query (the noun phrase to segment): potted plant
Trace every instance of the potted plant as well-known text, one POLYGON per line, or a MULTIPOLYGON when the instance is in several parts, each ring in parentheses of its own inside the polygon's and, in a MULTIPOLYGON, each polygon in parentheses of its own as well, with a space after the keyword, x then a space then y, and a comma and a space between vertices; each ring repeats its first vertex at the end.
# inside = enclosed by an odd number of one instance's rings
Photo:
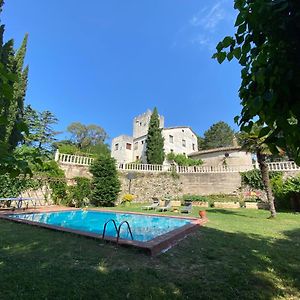
POLYGON ((206 217, 206 211, 204 210, 199 210, 199 215, 201 219, 205 219, 206 217))

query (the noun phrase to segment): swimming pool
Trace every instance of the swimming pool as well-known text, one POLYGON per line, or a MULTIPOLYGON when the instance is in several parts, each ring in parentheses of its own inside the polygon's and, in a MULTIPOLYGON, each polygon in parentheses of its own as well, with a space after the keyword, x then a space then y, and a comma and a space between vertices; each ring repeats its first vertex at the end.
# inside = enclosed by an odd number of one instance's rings
MULTIPOLYGON (((199 226, 199 220, 194 218, 182 218, 142 214, 118 212, 112 211, 84 210, 69 210, 67 211, 61 211, 30 213, 16 213, 8 215, 7 218, 18 222, 30 224, 57 230, 70 232, 96 238, 102 238, 103 231, 105 223, 110 220, 115 220, 117 228, 124 220, 129 223, 132 233, 132 240, 127 226, 124 223, 120 230, 120 237, 119 244, 130 245, 149 250, 151 254, 155 254, 166 248, 170 247, 174 243, 199 226)), ((115 228, 113 222, 108 222, 105 234, 105 240, 116 241, 117 233, 115 228)))

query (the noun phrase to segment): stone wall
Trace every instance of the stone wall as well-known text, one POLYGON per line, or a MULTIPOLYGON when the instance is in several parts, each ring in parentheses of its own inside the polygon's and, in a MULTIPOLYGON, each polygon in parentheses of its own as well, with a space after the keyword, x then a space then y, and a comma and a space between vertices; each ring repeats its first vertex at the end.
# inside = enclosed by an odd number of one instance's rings
MULTIPOLYGON (((184 194, 195 194, 199 195, 220 194, 233 194, 241 185, 241 177, 238 172, 218 173, 187 173, 181 174, 165 173, 135 172, 135 178, 131 180, 130 192, 136 196, 136 201, 142 202, 151 201, 152 197, 162 198, 167 195, 174 197, 180 196, 184 194)), ((91 174, 88 171, 88 167, 86 166, 64 164, 60 164, 60 167, 65 171, 66 177, 71 183, 71 179, 78 176, 91 178, 91 174)), ((119 172, 120 179, 122 184, 122 189, 120 195, 121 198, 125 193, 129 193, 129 180, 126 178, 127 172, 119 172)), ((298 171, 296 172, 284 172, 284 177, 293 176, 300 173, 298 171)))
MULTIPOLYGON (((239 188, 241 184, 241 178, 239 173, 217 173, 205 174, 201 173, 197 174, 182 174, 178 176, 175 176, 170 173, 136 173, 136 178, 131 181, 130 193, 135 194, 137 202, 151 201, 152 197, 162 198, 168 195, 176 198, 185 194, 209 195, 210 194, 231 194, 239 188)), ((129 181, 126 177, 126 173, 120 173, 120 176, 122 184, 122 190, 120 196, 126 193, 129 193, 129 181)))
POLYGON ((87 166, 81 165, 77 165, 69 164, 59 163, 60 168, 65 172, 65 175, 67 179, 71 179, 75 177, 84 177, 91 178, 92 176, 90 172, 89 171, 89 167, 87 166))

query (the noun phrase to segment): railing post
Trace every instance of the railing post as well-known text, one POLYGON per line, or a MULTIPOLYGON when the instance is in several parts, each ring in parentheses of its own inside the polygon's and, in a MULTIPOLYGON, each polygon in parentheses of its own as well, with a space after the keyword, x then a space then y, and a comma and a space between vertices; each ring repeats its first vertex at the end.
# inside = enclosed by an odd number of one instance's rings
POLYGON ((54 159, 57 163, 59 160, 59 150, 57 149, 55 153, 55 155, 54 159))

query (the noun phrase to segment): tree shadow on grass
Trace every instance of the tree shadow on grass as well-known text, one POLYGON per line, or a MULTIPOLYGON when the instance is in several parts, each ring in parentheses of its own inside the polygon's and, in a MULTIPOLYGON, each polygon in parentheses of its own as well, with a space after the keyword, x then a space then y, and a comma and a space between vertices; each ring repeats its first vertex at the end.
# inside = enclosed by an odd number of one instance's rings
POLYGON ((166 253, 154 258, 148 257, 135 249, 123 248, 78 236, 4 221, 0 221, 0 299, 7 299, 89 299, 93 298, 98 299, 272 299, 278 297, 286 298, 299 296, 300 282, 299 253, 300 229, 285 231, 280 239, 269 238, 254 234, 234 233, 203 227, 166 253))
POLYGON ((213 208, 208 211, 209 215, 210 213, 215 214, 220 214, 231 215, 235 215, 244 217, 249 218, 256 218, 256 216, 254 216, 243 214, 241 210, 233 211, 235 210, 223 209, 217 209, 213 208))

